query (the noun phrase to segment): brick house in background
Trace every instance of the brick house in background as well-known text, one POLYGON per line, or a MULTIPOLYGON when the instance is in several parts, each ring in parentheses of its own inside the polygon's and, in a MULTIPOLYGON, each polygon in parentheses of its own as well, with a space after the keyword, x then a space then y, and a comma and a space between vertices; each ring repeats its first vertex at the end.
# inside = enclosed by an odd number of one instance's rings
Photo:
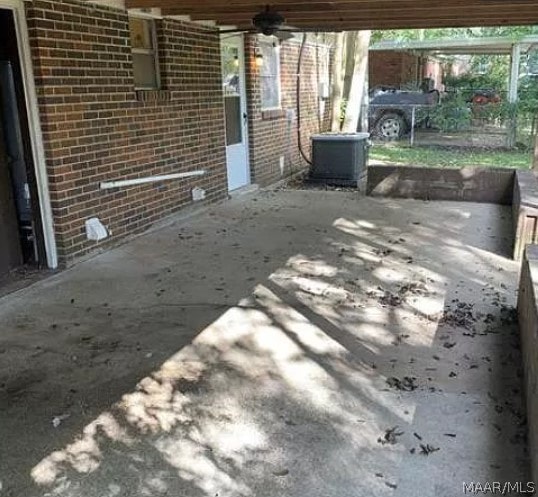
MULTIPOLYGON (((297 148, 296 75, 300 43, 297 38, 280 43, 275 37, 220 35, 216 28, 182 19, 164 18, 157 12, 127 12, 117 0, 86 1, 74 0, 0 0, 0 61, 4 61, 2 120, 4 131, 0 151, 0 259, 0 273, 37 258, 42 264, 52 268, 144 230, 193 202, 193 196, 207 203, 225 199, 231 190, 253 183, 267 185, 305 166, 297 148), (108 228, 109 237, 101 241, 89 240, 86 222, 95 218, 108 228), (10 175, 18 178, 24 189, 9 188, 10 175), (19 129, 18 138, 8 139, 6 129, 19 129), (29 215, 23 220, 19 206, 25 204, 29 215), (16 151, 22 160, 14 167, 16 151)), ((306 45, 301 80, 302 139, 308 155, 310 134, 328 129, 329 47, 312 37, 306 45)), ((99 237, 99 222, 90 233, 99 237)))
POLYGON ((442 62, 435 58, 427 55, 420 55, 404 51, 388 50, 370 50, 369 55, 369 85, 372 89, 377 86, 388 86, 400 89, 415 87, 418 88, 424 78, 429 78, 433 80, 435 89, 442 91, 444 70, 442 62))

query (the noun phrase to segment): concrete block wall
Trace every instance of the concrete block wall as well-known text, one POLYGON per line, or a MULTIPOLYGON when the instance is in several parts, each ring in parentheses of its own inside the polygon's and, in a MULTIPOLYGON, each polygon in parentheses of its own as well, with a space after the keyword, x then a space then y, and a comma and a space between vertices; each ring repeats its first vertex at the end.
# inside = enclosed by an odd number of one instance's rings
POLYGON ((475 168, 449 169, 397 166, 369 166, 367 170, 367 178, 366 193, 371 196, 399 198, 410 198, 428 200, 444 200, 494 203, 512 206, 513 234, 513 260, 521 260, 528 244, 538 244, 538 183, 535 172, 531 171, 496 168, 475 168))
POLYGON ((522 266, 518 298, 518 313, 523 355, 524 379, 529 434, 528 435, 529 450, 531 457, 531 481, 538 481, 538 246, 532 245, 526 249, 522 266))
POLYGON ((26 5, 45 151, 60 260, 66 262, 95 248, 95 242, 86 241, 84 225, 86 219, 97 215, 110 229, 112 241, 143 231, 153 223, 191 203, 191 189, 196 186, 206 189, 209 202, 225 198, 227 191, 224 114, 221 81, 219 35, 215 29, 168 19, 157 21, 162 91, 135 93, 127 11, 70 0, 34 0, 26 5), (190 171, 198 169, 209 171, 206 176, 106 191, 99 190, 100 182, 190 171))
POLYGON ((515 227, 514 240, 514 247, 513 258, 516 260, 522 260, 526 245, 538 243, 538 185, 534 171, 515 171, 514 189, 512 206, 513 222, 515 227))
POLYGON ((399 166, 369 166, 367 172, 367 194, 371 196, 402 198, 411 198, 429 200, 445 200, 483 202, 510 205, 512 201, 514 178, 514 171, 509 169, 479 168, 447 169, 399 166))

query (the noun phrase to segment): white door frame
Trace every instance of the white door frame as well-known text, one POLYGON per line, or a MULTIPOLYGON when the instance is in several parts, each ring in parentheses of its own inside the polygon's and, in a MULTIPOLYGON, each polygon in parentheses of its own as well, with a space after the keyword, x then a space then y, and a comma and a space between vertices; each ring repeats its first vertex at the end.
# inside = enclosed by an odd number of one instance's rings
POLYGON ((58 265, 57 250, 54 233, 54 228, 48 181, 42 135, 32 62, 24 4, 24 0, 0 0, 0 9, 7 9, 13 12, 23 83, 33 160, 36 177, 44 241, 48 267, 54 270, 58 265))
POLYGON ((240 69, 239 73, 240 83, 241 112, 242 116, 241 123, 245 148, 245 157, 247 172, 247 182, 245 186, 249 186, 252 182, 250 164, 250 146, 248 128, 248 119, 249 121, 247 96, 246 79, 245 53, 244 46, 244 38, 243 34, 239 33, 237 34, 229 35, 221 35, 221 42, 232 42, 238 48, 240 69), (247 115, 246 119, 242 118, 247 115))

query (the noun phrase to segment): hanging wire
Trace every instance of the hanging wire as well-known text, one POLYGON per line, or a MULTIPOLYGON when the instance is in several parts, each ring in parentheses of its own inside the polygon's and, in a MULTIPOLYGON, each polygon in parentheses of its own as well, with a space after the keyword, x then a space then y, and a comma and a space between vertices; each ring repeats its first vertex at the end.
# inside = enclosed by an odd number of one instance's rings
POLYGON ((301 123, 301 106, 300 102, 301 92, 301 73, 302 61, 307 38, 307 34, 306 31, 303 35, 298 58, 297 69, 296 92, 297 116, 297 131, 298 147, 302 158, 311 166, 312 162, 306 155, 304 151, 302 146, 301 123))

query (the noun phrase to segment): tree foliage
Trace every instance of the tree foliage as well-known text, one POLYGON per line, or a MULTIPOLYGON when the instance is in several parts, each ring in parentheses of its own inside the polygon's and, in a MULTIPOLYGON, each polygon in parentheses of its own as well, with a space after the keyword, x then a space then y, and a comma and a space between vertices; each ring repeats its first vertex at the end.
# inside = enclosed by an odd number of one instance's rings
POLYGON ((465 99, 471 99, 474 90, 481 89, 490 89, 495 91, 505 97, 508 83, 510 60, 509 56, 501 55, 474 55, 469 58, 469 71, 458 76, 453 76, 450 69, 455 60, 448 59, 445 75, 443 82, 447 91, 456 91, 462 94, 465 99))
POLYGON ((372 42, 387 41, 395 41, 426 40, 444 38, 462 38, 467 37, 474 38, 500 36, 512 37, 516 40, 524 36, 533 35, 538 34, 538 26, 502 26, 498 27, 484 27, 462 28, 411 29, 376 31, 372 32, 372 42))
MULTIPOLYGON (((510 57, 499 55, 474 55, 469 58, 470 70, 465 74, 456 77, 446 76, 444 82, 447 88, 455 92, 464 100, 468 100, 475 89, 492 89, 501 94, 503 102, 506 100, 510 67, 510 57), (485 62, 487 67, 486 71, 479 70, 479 66, 484 65, 485 62)), ((503 37, 509 37, 515 42, 526 36, 533 35, 538 35, 538 26, 501 26, 493 27, 422 29, 394 30, 374 31, 372 35, 372 43, 383 41, 403 41, 466 38, 503 37)), ((538 111, 538 77, 522 74, 519 81, 518 112, 535 115, 538 111)), ((455 58, 446 57, 445 61, 448 66, 454 62, 455 58)), ((450 70, 444 73, 449 74, 450 70)))

